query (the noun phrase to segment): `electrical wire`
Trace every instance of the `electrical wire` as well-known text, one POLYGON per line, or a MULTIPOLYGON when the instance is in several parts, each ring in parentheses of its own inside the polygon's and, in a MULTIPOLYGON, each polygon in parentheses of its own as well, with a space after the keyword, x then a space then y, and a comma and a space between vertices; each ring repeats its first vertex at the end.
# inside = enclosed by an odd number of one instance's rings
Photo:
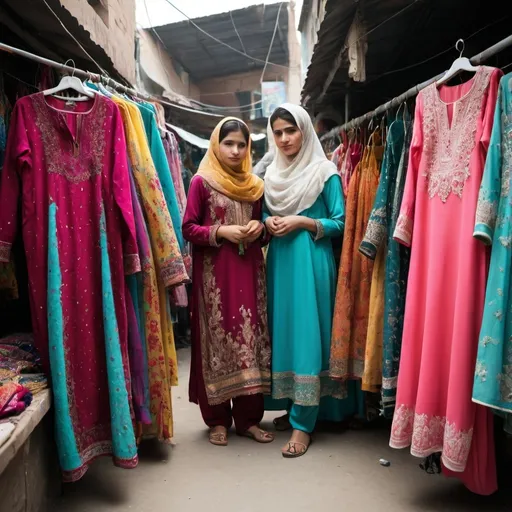
POLYGON ((241 45, 242 49, 245 52, 243 53, 247 53, 246 49, 244 45, 241 37, 238 31, 233 18, 232 11, 229 11, 229 12, 233 27, 237 35, 241 45))
POLYGON ((105 76, 110 77, 106 70, 103 69, 96 61, 85 49, 82 45, 68 29, 57 14, 48 3, 47 0, 43 0, 47 7, 54 16, 58 21, 62 27, 67 33, 77 44, 82 50, 85 54, 98 68, 105 76))
MULTIPOLYGON (((249 55, 245 52, 241 51, 222 41, 214 36, 210 34, 199 26, 186 14, 179 8, 170 0, 164 0, 187 19, 194 27, 206 36, 220 44, 245 57, 255 62, 264 63, 265 65, 266 61, 249 55)), ((282 65, 271 62, 267 62, 267 64, 285 69, 293 69, 288 66, 282 65)))
MULTIPOLYGON (((226 107, 205 103, 183 95, 171 89, 171 92, 179 98, 188 102, 210 110, 225 114, 232 113, 247 113, 252 111, 254 107, 263 103, 263 100, 259 100, 246 105, 242 105, 230 107, 226 107)), ((280 4, 273 35, 267 57, 267 60, 270 55, 278 26, 280 13, 284 2, 280 4)), ((161 65, 165 72, 170 85, 172 81, 162 57, 159 45, 157 44, 158 57, 161 65)), ((143 0, 149 25, 153 25, 151 19, 147 3, 147 0, 143 0)), ((151 28, 164 47, 167 49, 163 41, 154 28, 151 28)), ((236 31, 242 45, 243 46, 240 36, 232 19, 235 30, 236 31)), ((261 78, 260 83, 263 82, 261 78)))
POLYGON ((264 82, 263 81, 267 66, 268 65, 273 46, 279 23, 280 14, 284 3, 283 1, 279 6, 273 33, 269 48, 265 62, 265 64, 263 68, 260 80, 260 84, 264 82))

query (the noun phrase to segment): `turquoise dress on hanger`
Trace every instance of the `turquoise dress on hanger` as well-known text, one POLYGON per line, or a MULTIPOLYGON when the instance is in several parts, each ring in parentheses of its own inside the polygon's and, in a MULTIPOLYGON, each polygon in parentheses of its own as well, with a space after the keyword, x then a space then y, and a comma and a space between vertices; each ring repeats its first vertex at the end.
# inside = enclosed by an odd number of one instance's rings
MULTIPOLYGON (((336 270, 331 239, 342 236, 345 216, 344 203, 340 177, 334 175, 326 183, 323 191, 314 204, 300 215, 315 219, 318 229, 316 236, 305 230, 299 230, 280 238, 273 238, 270 243, 267 257, 268 312, 272 346, 272 398, 266 397, 265 410, 288 410, 293 428, 307 432, 312 432, 318 420, 342 421, 363 411, 363 396, 360 390, 360 384, 355 382, 344 383, 331 380, 328 375, 331 343, 331 333, 336 287, 336 270)), ((264 221, 270 216, 265 208, 264 221)))
POLYGON ((473 401, 506 413, 512 412, 512 189, 511 185, 512 155, 512 72, 501 79, 492 132, 478 202, 474 237, 488 245, 492 245, 492 250, 483 317, 478 347, 478 353, 474 380, 473 401))

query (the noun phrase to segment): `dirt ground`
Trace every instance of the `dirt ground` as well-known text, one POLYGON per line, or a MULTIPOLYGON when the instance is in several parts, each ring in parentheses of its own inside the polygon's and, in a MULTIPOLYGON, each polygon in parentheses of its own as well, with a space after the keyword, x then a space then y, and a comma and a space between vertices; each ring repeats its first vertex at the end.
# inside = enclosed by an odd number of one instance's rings
MULTIPOLYGON (((428 475, 418 468, 419 460, 412 457, 407 450, 397 451, 388 447, 389 431, 381 428, 358 431, 324 431, 317 434, 310 452, 299 460, 284 460, 279 453, 289 434, 279 433, 275 442, 269 445, 258 445, 250 440, 232 435, 226 448, 214 447, 207 442, 207 431, 201 419, 198 407, 188 402, 188 384, 189 350, 179 350, 181 387, 173 390, 175 429, 175 446, 165 446, 150 442, 142 446, 138 468, 128 471, 115 468, 108 458, 96 462, 80 482, 65 486, 56 512, 108 512, 112 511, 135 512, 199 512, 206 511, 239 512, 259 512, 266 509, 293 512, 325 510, 366 512, 461 511, 512 511, 512 496, 509 491, 487 498, 471 495, 459 482, 436 475, 428 475), (390 467, 381 467, 379 458, 390 460, 390 467)), ((270 429, 273 415, 267 414, 263 426, 270 429)))

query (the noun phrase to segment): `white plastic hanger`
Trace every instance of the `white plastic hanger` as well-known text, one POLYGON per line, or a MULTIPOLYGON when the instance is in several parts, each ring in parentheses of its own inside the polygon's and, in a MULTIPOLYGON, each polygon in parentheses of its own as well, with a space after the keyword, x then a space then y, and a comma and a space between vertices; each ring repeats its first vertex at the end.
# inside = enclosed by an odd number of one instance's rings
MULTIPOLYGON (((93 91, 85 87, 81 80, 77 77, 74 76, 74 70, 72 76, 63 76, 60 82, 56 87, 43 91, 44 96, 54 96, 59 99, 77 101, 86 101, 94 97, 93 91), (80 95, 71 97, 70 96, 58 95, 58 93, 69 90, 73 90, 80 95)), ((75 67, 74 62, 73 63, 73 67, 75 67)))
POLYGON ((465 46, 464 39, 459 39, 454 47, 460 52, 460 56, 453 63, 449 70, 445 74, 442 78, 437 81, 437 86, 444 84, 450 80, 459 73, 463 71, 472 72, 476 72, 479 68, 472 65, 468 58, 462 56, 465 46))

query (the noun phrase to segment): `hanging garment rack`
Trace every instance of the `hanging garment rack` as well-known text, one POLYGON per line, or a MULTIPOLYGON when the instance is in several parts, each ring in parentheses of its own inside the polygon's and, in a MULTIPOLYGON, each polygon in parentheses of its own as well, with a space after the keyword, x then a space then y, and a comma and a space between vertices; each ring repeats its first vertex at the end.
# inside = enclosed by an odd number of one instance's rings
MULTIPOLYGON (((397 107, 409 99, 414 97, 422 90, 431 84, 435 82, 444 76, 446 72, 442 72, 437 76, 426 81, 411 88, 405 92, 373 110, 340 126, 334 128, 320 138, 323 141, 339 136, 340 132, 349 130, 357 127, 375 117, 386 112, 391 109, 397 107)), ((511 35, 471 58, 470 61, 473 65, 479 65, 500 52, 512 45, 512 35, 511 35)))
POLYGON ((182 110, 209 116, 221 118, 225 116, 219 114, 198 110, 162 100, 156 97, 135 90, 126 86, 107 76, 94 73, 69 66, 37 55, 26 51, 0 42, 0 51, 17 55, 42 64, 52 67, 64 73, 69 73, 89 81, 106 85, 117 91, 145 101, 151 101, 182 110))

